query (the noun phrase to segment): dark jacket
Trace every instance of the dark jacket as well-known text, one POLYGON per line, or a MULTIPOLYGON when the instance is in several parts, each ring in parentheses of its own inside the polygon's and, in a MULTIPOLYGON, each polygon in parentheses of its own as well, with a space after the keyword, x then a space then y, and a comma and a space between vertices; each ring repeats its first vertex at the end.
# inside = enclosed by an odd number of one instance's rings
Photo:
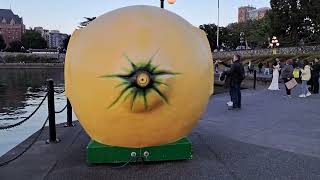
POLYGON ((315 78, 319 78, 320 70, 320 64, 318 63, 317 63, 313 65, 312 68, 312 77, 315 78))
POLYGON ((281 72, 281 78, 284 79, 293 78, 293 71, 294 69, 292 65, 284 65, 281 72))
POLYGON ((227 72, 228 71, 223 71, 220 76, 220 79, 218 80, 223 81, 226 82, 224 84, 224 88, 230 88, 230 77, 227 72))
POLYGON ((245 73, 244 66, 238 61, 235 62, 231 65, 230 70, 229 69, 226 73, 230 76, 230 85, 231 87, 235 85, 240 85, 244 79, 245 77, 245 73))

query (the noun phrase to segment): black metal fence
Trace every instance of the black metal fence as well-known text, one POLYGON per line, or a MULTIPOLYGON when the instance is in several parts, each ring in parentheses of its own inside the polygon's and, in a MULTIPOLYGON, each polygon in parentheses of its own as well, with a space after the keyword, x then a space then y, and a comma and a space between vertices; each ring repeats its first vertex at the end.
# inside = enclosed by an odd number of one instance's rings
POLYGON ((34 138, 30 144, 20 153, 14 157, 4 162, 0 162, 0 167, 6 165, 15 160, 21 156, 31 148, 32 146, 38 139, 42 133, 47 123, 49 122, 49 135, 48 139, 45 143, 57 143, 61 140, 57 138, 56 133, 56 128, 55 115, 64 112, 66 108, 67 110, 67 122, 64 127, 73 127, 72 114, 72 107, 70 102, 68 98, 67 99, 66 106, 59 111, 55 111, 55 94, 61 94, 65 92, 65 91, 58 92, 54 90, 54 82, 52 79, 48 79, 47 82, 47 92, 39 104, 36 108, 30 115, 16 123, 8 125, 2 126, 0 126, 0 130, 5 130, 14 128, 21 125, 31 119, 36 113, 44 103, 47 98, 48 102, 48 115, 44 121, 44 122, 38 133, 34 138))

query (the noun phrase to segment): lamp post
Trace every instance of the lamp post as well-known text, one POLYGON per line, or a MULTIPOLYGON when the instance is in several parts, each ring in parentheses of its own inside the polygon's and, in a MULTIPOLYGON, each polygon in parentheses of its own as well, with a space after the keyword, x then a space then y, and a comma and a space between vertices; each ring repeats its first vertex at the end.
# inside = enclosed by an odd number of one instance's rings
MULTIPOLYGON (((164 0, 160 0, 160 6, 163 10, 164 8, 164 0)), ((170 4, 173 4, 177 1, 175 0, 168 0, 166 1, 170 4)))
POLYGON ((273 36, 271 42, 270 41, 270 46, 272 49, 273 56, 274 55, 278 54, 277 53, 277 47, 281 46, 280 45, 279 41, 276 36, 273 36))
POLYGON ((220 24, 219 25, 220 21, 220 0, 218 0, 218 16, 217 31, 217 48, 219 51, 219 40, 220 26, 219 28, 220 24))

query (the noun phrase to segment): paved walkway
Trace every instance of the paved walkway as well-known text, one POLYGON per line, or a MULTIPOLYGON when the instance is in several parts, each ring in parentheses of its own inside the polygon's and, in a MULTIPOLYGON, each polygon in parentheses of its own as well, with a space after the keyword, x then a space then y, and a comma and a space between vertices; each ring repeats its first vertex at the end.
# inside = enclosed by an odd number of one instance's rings
MULTIPOLYGON (((239 111, 230 111, 226 110, 225 102, 230 98, 223 94, 212 97, 207 110, 199 124, 194 130, 189 137, 193 143, 193 160, 187 161, 133 164, 120 168, 110 165, 89 166, 85 161, 85 147, 90 140, 79 124, 74 128, 65 128, 61 126, 57 127, 58 136, 62 139, 62 143, 46 145, 47 129, 37 143, 23 156, 7 166, 0 168, 0 180, 17 180, 26 179, 30 180, 45 179, 69 180, 112 179, 156 179, 163 180, 167 179, 178 180, 198 179, 237 180, 262 180, 281 179, 285 180, 320 179, 320 119, 319 115, 320 97, 316 96, 305 99, 294 98, 290 99, 282 97, 283 91, 277 92, 271 92, 264 90, 253 91, 247 89, 243 94, 243 109, 239 111)), ((22 150, 32 139, 31 137, 1 158, 1 162, 22 150)))
MULTIPOLYGON (((284 97, 284 90, 278 91, 268 91, 259 87, 259 91, 248 90, 243 92, 243 110, 234 112, 221 107, 229 100, 229 97, 222 95, 215 96, 210 102, 208 109, 203 118, 208 123, 200 123, 200 128, 207 128, 216 133, 237 140, 244 142, 288 151, 308 155, 315 156, 320 158, 320 96, 316 95, 306 98, 299 98, 299 87, 293 90, 293 98, 284 97)), ((283 90, 285 86, 281 86, 283 90)))

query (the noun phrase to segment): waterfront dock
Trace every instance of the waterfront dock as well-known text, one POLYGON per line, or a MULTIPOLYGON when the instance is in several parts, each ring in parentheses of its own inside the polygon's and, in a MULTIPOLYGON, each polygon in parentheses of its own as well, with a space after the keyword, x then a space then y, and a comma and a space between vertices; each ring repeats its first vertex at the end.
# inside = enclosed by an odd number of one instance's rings
MULTIPOLYGON (((243 91, 243 109, 239 111, 228 111, 226 105, 229 100, 228 94, 222 94, 216 95, 211 98, 207 109, 198 125, 189 136, 193 146, 193 160, 151 163, 132 163, 122 167, 118 165, 90 165, 86 163, 86 147, 90 139, 77 121, 74 128, 66 128, 61 125, 57 125, 57 135, 62 141, 57 144, 46 144, 45 142, 48 138, 48 129, 44 129, 43 133, 36 143, 21 157, 0 169, 0 180, 19 180, 23 179, 34 180, 60 180, 121 179, 169 179, 176 180, 181 179, 186 180, 191 179, 244 180, 260 180, 281 179, 300 180, 305 179, 316 180, 320 179, 320 114, 319 110, 320 96, 314 95, 308 98, 298 98, 299 88, 294 89, 294 98, 284 97, 283 86, 281 91, 273 92, 263 89, 243 91)), ((0 158, 0 163, 16 155, 28 145, 36 134, 35 134, 0 158)))

